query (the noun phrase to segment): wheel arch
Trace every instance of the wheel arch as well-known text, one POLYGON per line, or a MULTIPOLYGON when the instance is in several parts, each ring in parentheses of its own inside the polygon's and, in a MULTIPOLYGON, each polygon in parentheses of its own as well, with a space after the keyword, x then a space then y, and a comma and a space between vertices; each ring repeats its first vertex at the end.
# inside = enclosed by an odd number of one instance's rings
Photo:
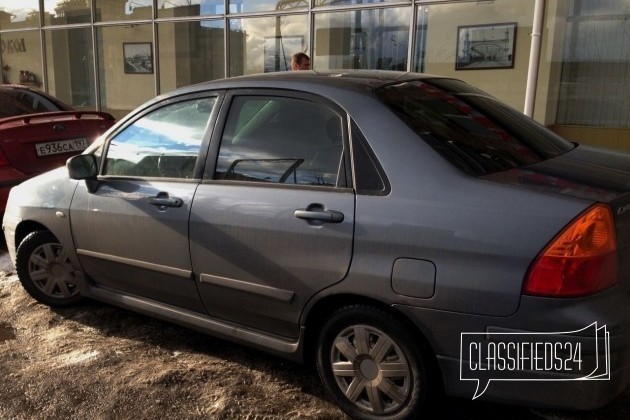
POLYGON ((56 237, 52 231, 44 225, 38 222, 30 220, 26 220, 21 222, 16 228, 15 233, 14 243, 16 250, 27 235, 35 231, 42 230, 48 231, 56 237))
POLYGON ((418 341, 421 351, 427 360, 431 362, 429 367, 431 371, 439 381, 441 387, 443 382, 442 373, 433 349, 427 338, 426 334, 405 315, 394 307, 381 301, 360 295, 346 294, 340 294, 338 295, 332 295, 322 298, 313 305, 306 316, 304 324, 305 328, 303 353, 304 357, 304 362, 309 365, 315 364, 314 363, 318 338, 327 319, 336 311, 344 307, 355 306, 359 306, 370 307, 384 312, 398 320, 403 324, 404 328, 412 334, 418 341))

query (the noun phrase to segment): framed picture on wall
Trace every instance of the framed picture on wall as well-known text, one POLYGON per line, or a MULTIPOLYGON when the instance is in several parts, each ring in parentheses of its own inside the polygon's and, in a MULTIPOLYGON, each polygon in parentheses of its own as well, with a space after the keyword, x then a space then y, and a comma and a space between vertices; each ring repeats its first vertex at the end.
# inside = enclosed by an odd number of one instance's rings
POLYGON ((124 63, 124 72, 127 74, 153 74, 152 43, 148 42, 149 43, 123 43, 124 63))
POLYGON ((285 71, 291 70, 291 59, 293 54, 297 52, 304 52, 304 36, 274 36, 272 37, 265 37, 264 42, 264 72, 285 71))
POLYGON ((481 25, 465 26, 459 26, 457 29, 457 54, 455 68, 457 70, 507 69, 514 67, 516 29, 517 25, 514 21, 509 23, 501 23, 481 25))

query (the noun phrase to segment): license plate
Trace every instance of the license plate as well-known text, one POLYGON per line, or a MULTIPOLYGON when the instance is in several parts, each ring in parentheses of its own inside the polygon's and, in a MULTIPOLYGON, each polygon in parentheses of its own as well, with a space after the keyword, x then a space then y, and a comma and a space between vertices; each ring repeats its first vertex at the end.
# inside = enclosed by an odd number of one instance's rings
POLYGON ((40 143, 35 144, 37 156, 42 156, 69 153, 77 153, 81 152, 87 148, 88 143, 86 138, 77 138, 79 139, 74 139, 40 143))

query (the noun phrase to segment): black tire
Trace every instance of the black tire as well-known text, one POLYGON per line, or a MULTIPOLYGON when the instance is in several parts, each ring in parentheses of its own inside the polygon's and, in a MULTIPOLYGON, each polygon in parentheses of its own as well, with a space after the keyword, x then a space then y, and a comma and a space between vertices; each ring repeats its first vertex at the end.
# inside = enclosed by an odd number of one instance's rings
POLYGON ((385 312, 375 308, 357 305, 345 307, 335 312, 322 329, 318 343, 316 361, 319 375, 328 393, 340 408, 349 416, 356 419, 383 420, 420 418, 423 410, 428 409, 431 396, 436 390, 419 344, 400 321, 385 312))
POLYGON ((55 237, 49 231, 42 230, 29 233, 18 246, 16 257, 16 268, 19 280, 24 288, 33 298, 42 303, 50 306, 59 307, 73 305, 82 300, 78 287, 74 282, 75 270, 63 247, 55 237))

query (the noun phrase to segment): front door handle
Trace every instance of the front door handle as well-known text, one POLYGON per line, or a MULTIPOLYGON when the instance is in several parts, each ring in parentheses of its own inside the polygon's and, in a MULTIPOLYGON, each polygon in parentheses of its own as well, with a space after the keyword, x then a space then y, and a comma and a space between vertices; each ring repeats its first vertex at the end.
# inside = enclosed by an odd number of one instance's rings
POLYGON ((344 214, 341 212, 333 210, 315 209, 298 209, 294 211, 294 216, 299 219, 315 221, 330 223, 339 223, 343 222, 344 218, 344 214))
POLYGON ((157 196, 149 198, 149 203, 156 206, 163 208, 168 207, 181 207, 183 204, 183 199, 175 197, 170 197, 167 193, 161 192, 157 196))

